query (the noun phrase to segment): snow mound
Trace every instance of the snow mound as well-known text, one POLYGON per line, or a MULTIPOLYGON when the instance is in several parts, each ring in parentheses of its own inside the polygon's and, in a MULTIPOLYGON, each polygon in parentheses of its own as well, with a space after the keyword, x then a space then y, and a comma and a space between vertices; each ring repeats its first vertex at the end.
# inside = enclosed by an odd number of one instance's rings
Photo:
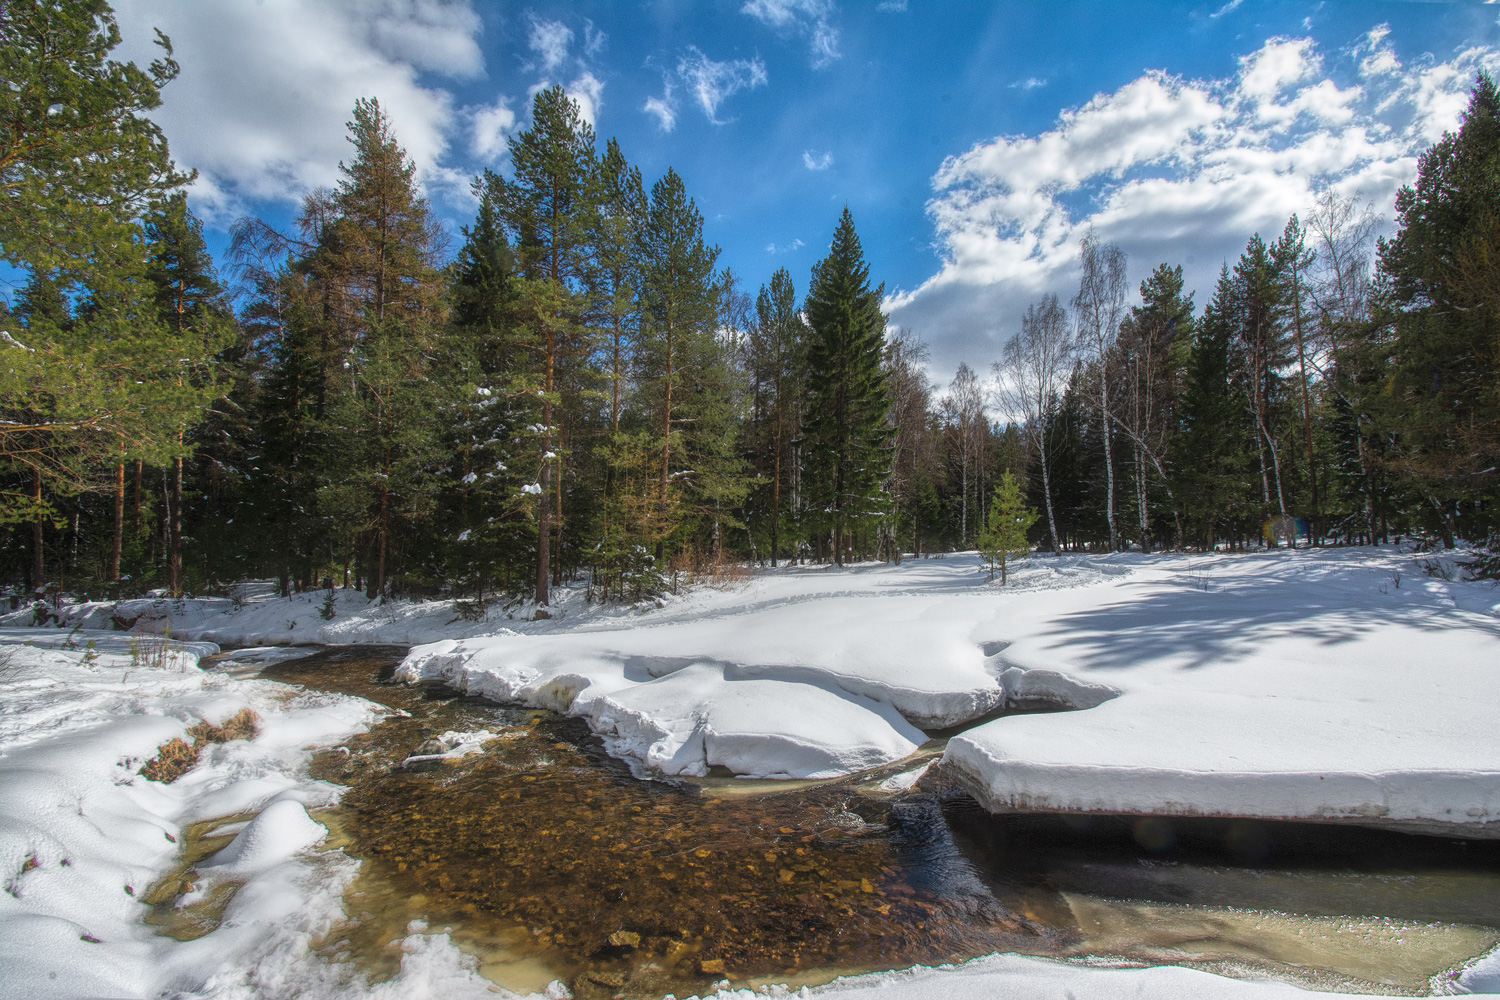
POLYGON ((763 679, 731 679, 716 665, 704 663, 686 667, 655 680, 583 700, 592 729, 604 735, 612 754, 641 762, 649 771, 670 775, 707 775, 709 767, 723 767, 740 776, 770 778, 826 778, 876 766, 909 754, 926 738, 887 705, 810 685, 763 679))
POLYGON ((327 829, 312 819, 300 802, 284 799, 272 803, 253 818, 234 840, 200 867, 217 875, 234 878, 262 872, 288 860, 300 852, 318 844, 326 837, 327 829))

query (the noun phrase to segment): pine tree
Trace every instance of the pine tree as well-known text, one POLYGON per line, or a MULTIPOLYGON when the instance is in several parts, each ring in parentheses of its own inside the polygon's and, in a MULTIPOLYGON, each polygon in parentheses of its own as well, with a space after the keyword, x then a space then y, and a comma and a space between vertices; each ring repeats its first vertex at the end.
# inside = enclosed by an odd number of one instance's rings
POLYGON ((1194 326, 1192 295, 1183 296, 1183 268, 1163 263, 1140 286, 1141 303, 1120 326, 1119 347, 1123 397, 1115 415, 1115 424, 1130 442, 1133 460, 1137 510, 1143 550, 1150 551, 1154 542, 1150 520, 1152 481, 1165 491, 1172 512, 1178 548, 1184 542, 1181 515, 1168 472, 1178 443, 1181 383, 1194 326))
POLYGON ((345 430, 343 454, 349 461, 346 474, 322 488, 337 520, 363 505, 363 523, 372 537, 373 563, 366 594, 373 597, 386 593, 395 520, 411 523, 432 502, 430 470, 435 429, 429 419, 439 398, 455 388, 450 382, 428 380, 428 356, 442 319, 438 262, 441 245, 437 225, 415 184, 415 166, 397 142, 388 118, 377 101, 359 99, 348 127, 356 157, 340 167, 342 176, 331 203, 336 213, 323 247, 345 284, 343 292, 353 307, 355 342, 343 348, 351 392, 340 394, 340 422, 345 430), (348 487, 363 482, 363 498, 351 495, 348 487))
POLYGON ((508 181, 491 172, 485 175, 485 185, 493 194, 517 255, 516 310, 519 331, 535 360, 530 376, 531 387, 541 401, 541 416, 535 433, 536 507, 538 526, 535 597, 538 604, 546 606, 552 566, 550 547, 554 529, 561 552, 562 462, 562 429, 557 423, 568 364, 589 354, 583 315, 586 303, 584 284, 591 269, 598 185, 593 131, 559 85, 535 94, 530 127, 511 139, 510 150, 515 180, 508 181))
POLYGON ((703 242, 701 213, 687 194, 679 176, 671 169, 653 185, 637 236, 641 286, 641 335, 635 358, 637 379, 646 406, 653 414, 658 459, 655 489, 656 514, 652 535, 657 561, 663 558, 665 541, 676 532, 681 505, 678 493, 685 488, 699 492, 708 485, 697 461, 712 432, 703 425, 707 407, 720 393, 714 384, 720 360, 715 339, 719 306, 714 267, 720 250, 703 242), (680 431, 685 419, 693 422, 701 449, 689 449, 680 431))
POLYGON ((113 281, 120 257, 133 258, 137 219, 152 205, 192 178, 174 169, 161 128, 146 114, 161 105, 160 89, 178 75, 169 40, 157 31, 162 57, 145 69, 108 58, 122 38, 106 0, 7 0, 0 22, 0 110, 0 259, 30 270, 95 287, 113 281))
POLYGON ((833 237, 828 255, 814 267, 804 312, 810 329, 808 363, 808 404, 803 433, 808 446, 807 479, 809 498, 832 533, 834 560, 841 566, 852 527, 879 512, 882 502, 879 487, 889 474, 891 430, 886 422, 888 405, 881 362, 886 318, 879 308, 884 286, 870 287, 869 272, 849 209, 845 207, 833 237))

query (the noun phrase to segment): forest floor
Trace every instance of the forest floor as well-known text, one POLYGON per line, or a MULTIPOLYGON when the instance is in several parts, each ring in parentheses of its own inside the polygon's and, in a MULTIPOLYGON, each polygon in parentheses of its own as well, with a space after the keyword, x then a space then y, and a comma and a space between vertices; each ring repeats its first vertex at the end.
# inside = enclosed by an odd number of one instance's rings
MULTIPOLYGON (((1451 560, 1388 548, 1197 555, 1034 556, 1012 572, 1007 586, 989 582, 972 554, 847 567, 786 567, 633 607, 588 605, 581 588, 564 588, 548 621, 494 608, 488 620, 464 620, 448 602, 374 604, 349 590, 281 598, 248 590, 237 599, 65 604, 49 627, 27 629, 28 610, 0 622, 0 990, 2 997, 495 995, 447 935, 414 924, 403 941, 400 975, 377 984, 308 957, 311 943, 341 918, 344 891, 359 864, 338 851, 313 851, 325 830, 308 811, 338 800, 339 787, 309 777, 311 755, 371 726, 388 711, 358 697, 312 692, 252 676, 288 642, 414 643, 401 674, 581 717, 641 774, 824 777, 903 759, 931 736, 948 739, 942 762, 992 811, 1097 812, 1339 821, 1488 838, 1500 831, 1500 589, 1459 579, 1451 560), (238 888, 208 934, 163 936, 149 920, 187 920, 151 901, 187 877, 192 889, 165 897, 210 907, 226 885, 238 888), (171 738, 200 742, 197 765, 171 785, 145 779, 138 771, 171 738), (194 736, 247 708, 259 717, 253 737, 214 742, 194 736), (209 672, 196 666, 211 644, 252 644, 209 672)), ((1291 995, 1292 986, 1225 979, 1183 968, 1107 969, 999 955, 956 968, 850 979, 812 992, 899 989, 899 996, 1112 996, 1138 989, 1155 996, 1291 995)), ((1492 954, 1448 984, 1457 990, 1500 990, 1500 954, 1492 954)))

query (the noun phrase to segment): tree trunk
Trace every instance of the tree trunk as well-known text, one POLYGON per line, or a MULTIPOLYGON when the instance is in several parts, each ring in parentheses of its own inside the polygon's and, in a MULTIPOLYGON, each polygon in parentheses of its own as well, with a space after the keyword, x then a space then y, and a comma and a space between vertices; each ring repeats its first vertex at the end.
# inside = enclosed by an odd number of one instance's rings
POLYGON ((775 430, 775 440, 773 462, 773 497, 771 531, 771 564, 774 569, 777 565, 777 559, 779 539, 779 498, 781 474, 781 402, 778 392, 777 414, 775 430))
POLYGON ((1053 552, 1059 555, 1061 550, 1059 544, 1050 489, 1050 479, 1045 444, 1045 425, 1039 429, 1038 439, 1042 470, 1044 493, 1044 498, 1053 552))
POLYGON ((554 498, 555 502, 553 530, 555 541, 552 582, 554 586, 560 586, 562 582, 563 564, 563 491, 562 460, 563 447, 560 431, 557 455, 554 460, 555 468, 555 479, 554 498))
MULTIPOLYGON (((177 598, 183 596, 182 548, 183 458, 179 455, 173 461, 169 518, 168 561, 168 573, 169 587, 172 597, 177 598)), ((179 446, 181 442, 181 435, 179 431, 179 446)))
POLYGON ((35 508, 32 527, 31 563, 32 589, 37 590, 45 587, 44 534, 42 508, 42 474, 39 467, 33 467, 33 501, 35 508))
POLYGON ((1319 510, 1318 488, 1313 443, 1309 395, 1306 368, 1303 325, 1301 309, 1300 292, 1294 269, 1294 326, 1297 344, 1303 413, 1304 437, 1308 467, 1313 517, 1315 524, 1319 510))
POLYGON ((1101 395, 1101 426, 1105 457, 1106 485, 1106 512, 1110 552, 1117 551, 1119 547, 1118 531, 1115 518, 1114 493, 1114 481, 1111 444, 1109 387, 1107 375, 1108 367, 1108 359, 1101 348, 1100 357, 1101 395))
MULTIPOLYGON (((551 506, 549 500, 551 469, 550 459, 544 457, 541 463, 538 502, 537 570, 535 589, 535 601, 540 607, 548 604, 549 571, 551 506)), ((554 331, 548 326, 544 382, 544 392, 552 392, 556 343, 554 331)), ((549 398, 543 398, 543 423, 542 452, 544 456, 550 451, 551 437, 552 405, 549 398)))
POLYGON ((665 359, 665 373, 663 403, 661 422, 662 444, 659 477, 658 516, 658 534, 664 537, 667 529, 668 514, 667 510, 669 479, 670 433, 672 402, 673 362, 673 324, 668 320, 665 359))
POLYGON ((118 583, 120 579, 123 539, 125 490, 125 463, 123 458, 116 464, 113 503, 113 517, 111 551, 107 573, 109 582, 118 583))

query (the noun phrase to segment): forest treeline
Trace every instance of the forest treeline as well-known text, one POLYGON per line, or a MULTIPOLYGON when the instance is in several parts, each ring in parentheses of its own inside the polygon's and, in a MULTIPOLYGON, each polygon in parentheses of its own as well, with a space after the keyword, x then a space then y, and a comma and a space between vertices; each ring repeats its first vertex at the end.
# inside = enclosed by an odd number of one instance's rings
POLYGON ((0 70, 16 85, 0 91, 3 258, 26 275, 0 319, 0 575, 19 591, 206 593, 243 578, 278 578, 284 590, 356 585, 372 596, 450 595, 476 611, 493 598, 526 597, 545 607, 553 587, 582 578, 597 599, 635 599, 666 587, 674 572, 747 561, 846 561, 975 547, 1006 471, 1038 514, 1029 536, 1040 548, 1106 550, 1377 542, 1402 533, 1451 544, 1495 536, 1500 439, 1500 333, 1493 310, 1500 273, 1500 101, 1489 78, 1477 79, 1461 126, 1422 155, 1416 182, 1397 196, 1394 236, 1377 241, 1375 214, 1330 188, 1279 233, 1252 236, 1201 306, 1184 292, 1182 267, 1163 262, 1133 289, 1120 247, 1086 236, 1076 294, 1034 302, 998 358, 973 358, 943 387, 932 385, 921 338, 888 326, 849 210, 836 221, 826 255, 803 280, 781 269, 753 293, 723 266, 683 181, 673 170, 648 181, 612 139, 602 144, 560 87, 535 94, 528 126, 510 139, 510 170, 474 179, 475 218, 452 235, 436 219, 384 110, 374 98, 355 104, 338 185, 306 195, 290 228, 242 218, 216 267, 160 131, 145 117, 177 72, 169 42, 147 70, 108 59, 119 35, 104 0, 14 0, 0 23, 0 70))

